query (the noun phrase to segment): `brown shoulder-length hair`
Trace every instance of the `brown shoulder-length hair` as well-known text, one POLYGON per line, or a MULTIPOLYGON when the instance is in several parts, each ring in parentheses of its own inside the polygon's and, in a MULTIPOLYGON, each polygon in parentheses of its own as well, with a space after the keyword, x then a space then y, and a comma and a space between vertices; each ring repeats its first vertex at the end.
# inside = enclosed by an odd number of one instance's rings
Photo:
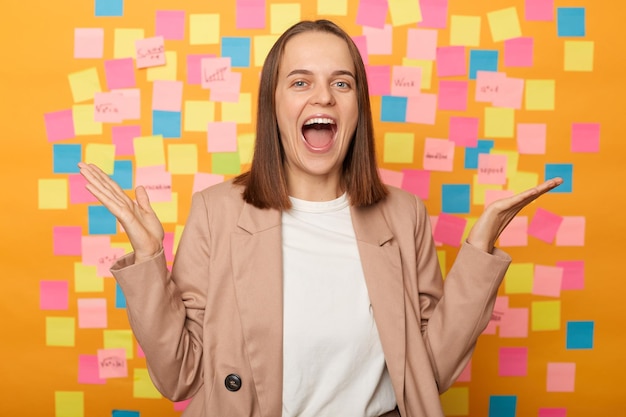
POLYGON ((299 22, 288 29, 281 35, 268 53, 262 69, 258 97, 256 139, 251 169, 235 178, 234 183, 244 185, 243 197, 245 201, 259 208, 272 208, 283 210, 291 208, 283 161, 285 157, 280 138, 276 113, 275 93, 278 81, 279 66, 287 42, 293 37, 305 32, 314 31, 330 33, 335 35, 346 43, 354 63, 358 111, 357 125, 342 166, 342 179, 350 204, 354 206, 369 206, 383 199, 389 192, 380 179, 377 166, 373 125, 365 67, 358 49, 349 35, 333 22, 325 20, 299 22))

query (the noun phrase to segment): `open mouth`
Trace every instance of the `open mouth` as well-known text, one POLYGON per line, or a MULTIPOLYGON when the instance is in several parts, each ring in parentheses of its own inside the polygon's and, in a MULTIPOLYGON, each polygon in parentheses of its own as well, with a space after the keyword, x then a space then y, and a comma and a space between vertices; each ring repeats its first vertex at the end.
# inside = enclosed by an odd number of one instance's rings
POLYGON ((336 122, 333 119, 324 117, 315 117, 306 120, 302 128, 302 134, 305 143, 310 150, 314 152, 324 152, 331 148, 334 142, 337 130, 336 122))

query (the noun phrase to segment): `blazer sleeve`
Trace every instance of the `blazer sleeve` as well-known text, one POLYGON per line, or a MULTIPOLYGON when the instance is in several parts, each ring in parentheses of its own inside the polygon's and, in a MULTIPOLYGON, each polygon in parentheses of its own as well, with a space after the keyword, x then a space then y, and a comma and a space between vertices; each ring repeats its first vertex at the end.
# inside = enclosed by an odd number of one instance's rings
POLYGON ((202 364, 203 344, 203 322, 206 300, 206 286, 209 270, 209 227, 205 202, 200 194, 194 194, 188 219, 182 234, 171 274, 168 270, 163 250, 150 260, 134 265, 134 254, 129 254, 119 260, 111 269, 127 300, 127 312, 131 327, 146 356, 149 373, 157 389, 167 398, 177 401, 193 396, 203 384, 202 364))
POLYGON ((462 244, 454 263, 443 282, 442 290, 441 275, 426 207, 419 201, 416 233, 417 263, 418 268, 417 272, 422 334, 436 380, 439 392, 443 393, 453 384, 470 359, 478 338, 490 320, 498 290, 512 259, 506 253, 496 248, 491 254, 478 249, 466 242, 462 244))

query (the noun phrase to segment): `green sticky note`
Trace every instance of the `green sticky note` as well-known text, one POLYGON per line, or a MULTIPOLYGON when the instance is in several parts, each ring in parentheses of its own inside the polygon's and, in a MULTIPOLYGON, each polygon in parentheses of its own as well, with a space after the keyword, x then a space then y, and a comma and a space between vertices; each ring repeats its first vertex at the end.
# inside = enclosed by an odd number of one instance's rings
POLYGON ((220 153, 215 153, 211 154, 211 161, 212 167, 211 172, 215 174, 230 175, 235 175, 239 174, 241 170, 240 165, 240 158, 239 153, 235 152, 222 152, 220 153))

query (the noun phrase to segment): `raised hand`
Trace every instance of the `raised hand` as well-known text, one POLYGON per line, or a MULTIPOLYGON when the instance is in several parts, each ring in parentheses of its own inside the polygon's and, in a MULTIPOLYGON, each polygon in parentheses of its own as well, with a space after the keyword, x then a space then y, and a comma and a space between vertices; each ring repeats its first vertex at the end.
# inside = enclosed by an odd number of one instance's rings
POLYGON ((126 232, 135 253, 135 263, 139 263, 153 256, 161 250, 164 236, 164 230, 158 218, 152 208, 146 191, 143 186, 136 187, 135 192, 136 201, 132 200, 116 182, 94 164, 78 163, 81 175, 88 181, 86 187, 120 222, 126 232))
POLYGON ((542 195, 561 184, 564 181, 560 178, 554 178, 543 183, 533 188, 510 197, 498 200, 488 206, 471 229, 467 239, 467 242, 478 248, 491 253, 496 242, 501 233, 516 215, 527 205, 542 195))

